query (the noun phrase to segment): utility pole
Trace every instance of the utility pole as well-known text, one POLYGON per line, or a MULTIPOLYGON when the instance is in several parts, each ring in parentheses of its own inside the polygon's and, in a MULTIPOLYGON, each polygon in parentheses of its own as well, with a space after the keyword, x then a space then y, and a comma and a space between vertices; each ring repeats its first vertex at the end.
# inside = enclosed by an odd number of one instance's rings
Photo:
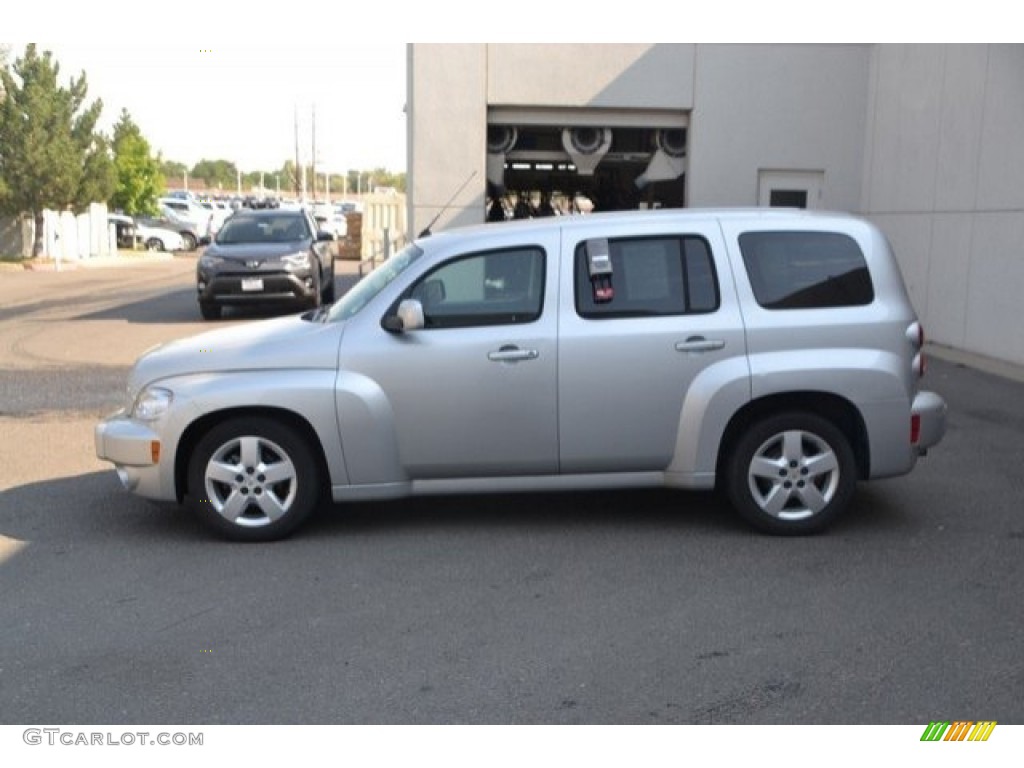
POLYGON ((300 198, 301 193, 304 189, 304 182, 300 190, 300 179, 301 159, 299 145, 298 116, 297 104, 294 109, 294 129, 295 151, 295 169, 294 190, 296 198, 300 198))
POLYGON ((314 104, 311 110, 311 122, 312 150, 311 165, 313 188, 312 195, 314 201, 317 197, 316 188, 317 190, 317 181, 316 162, 317 158, 316 145, 316 110, 314 104))

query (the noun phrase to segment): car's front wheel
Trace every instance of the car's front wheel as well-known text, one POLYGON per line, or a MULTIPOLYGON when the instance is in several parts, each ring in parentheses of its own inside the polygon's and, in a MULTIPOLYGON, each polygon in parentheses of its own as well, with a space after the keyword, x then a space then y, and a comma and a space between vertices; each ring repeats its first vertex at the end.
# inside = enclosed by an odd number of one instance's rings
POLYGON ((157 238, 149 238, 145 244, 146 250, 151 251, 163 251, 164 249, 163 242, 157 238))
POLYGON ((216 320, 220 318, 222 313, 222 307, 219 305, 211 302, 201 301, 199 303, 200 314, 204 320, 216 320))
POLYGON ((253 417, 226 421, 216 426, 200 439, 191 457, 189 468, 189 491, 194 511, 203 523, 228 538, 239 541, 268 541, 286 537, 312 513, 321 497, 320 478, 313 452, 296 430, 282 422, 266 417, 253 417))
POLYGON ((794 412, 765 418, 752 425, 736 442, 726 469, 726 491, 736 511, 752 525, 765 532, 796 535, 813 533, 823 530, 848 506, 856 484, 856 462, 849 438, 831 422, 815 414, 794 412))
POLYGON ((196 250, 198 243, 197 238, 189 232, 182 232, 181 235, 184 245, 184 249, 190 252, 196 250))

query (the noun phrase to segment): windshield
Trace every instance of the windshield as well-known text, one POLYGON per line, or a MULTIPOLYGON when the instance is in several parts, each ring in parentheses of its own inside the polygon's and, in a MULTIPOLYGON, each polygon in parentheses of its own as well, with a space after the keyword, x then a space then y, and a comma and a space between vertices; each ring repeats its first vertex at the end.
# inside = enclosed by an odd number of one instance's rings
POLYGON ((344 320, 354 315, 368 303, 422 255, 423 250, 413 244, 409 244, 360 281, 330 308, 326 321, 335 322, 344 320))
POLYGON ((310 237, 309 227, 302 215, 284 213, 280 215, 254 217, 250 216, 233 216, 225 222, 216 238, 217 244, 260 243, 275 243, 299 241, 310 237))

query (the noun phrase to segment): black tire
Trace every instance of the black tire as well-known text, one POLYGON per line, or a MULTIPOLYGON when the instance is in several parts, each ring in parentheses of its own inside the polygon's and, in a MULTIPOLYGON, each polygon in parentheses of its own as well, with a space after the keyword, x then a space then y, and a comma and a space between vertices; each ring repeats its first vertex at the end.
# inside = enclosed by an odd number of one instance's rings
POLYGON ((332 264, 330 273, 323 287, 322 296, 323 303, 327 304, 331 304, 335 302, 336 298, 334 269, 332 264))
POLYGON ((145 242, 145 246, 147 251, 163 251, 164 247, 163 242, 157 238, 151 238, 145 242))
POLYGON ((313 450, 296 430, 282 422, 268 417, 252 417, 229 420, 217 425, 201 438, 191 455, 189 465, 189 497, 193 511, 202 523, 226 538, 237 541, 271 541, 287 537, 313 512, 322 497, 320 474, 313 450))
POLYGON ((196 237, 191 233, 186 231, 180 233, 184 243, 185 250, 190 252, 196 250, 198 242, 196 237))
POLYGON ((726 492, 733 506, 742 518, 761 531, 774 534, 800 535, 820 532, 833 522, 849 505, 856 483, 856 462, 848 437, 830 421, 811 413, 789 412, 762 419, 751 426, 735 444, 726 467, 726 492))
POLYGON ((204 320, 215 320, 220 319, 222 312, 222 308, 220 305, 210 302, 199 301, 199 307, 201 315, 204 320))

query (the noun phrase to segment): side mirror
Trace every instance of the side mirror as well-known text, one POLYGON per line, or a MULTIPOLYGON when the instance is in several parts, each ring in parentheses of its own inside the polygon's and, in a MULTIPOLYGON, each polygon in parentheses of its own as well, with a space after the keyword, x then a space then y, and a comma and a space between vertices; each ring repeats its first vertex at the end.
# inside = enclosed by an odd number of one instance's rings
POLYGON ((331 242, 335 240, 335 236, 332 232, 325 230, 319 230, 317 233, 317 242, 331 242))
POLYGON ((401 332, 418 330, 424 328, 425 322, 422 304, 417 299, 405 299, 399 304, 396 314, 387 316, 382 320, 382 325, 385 330, 392 332, 401 332))

